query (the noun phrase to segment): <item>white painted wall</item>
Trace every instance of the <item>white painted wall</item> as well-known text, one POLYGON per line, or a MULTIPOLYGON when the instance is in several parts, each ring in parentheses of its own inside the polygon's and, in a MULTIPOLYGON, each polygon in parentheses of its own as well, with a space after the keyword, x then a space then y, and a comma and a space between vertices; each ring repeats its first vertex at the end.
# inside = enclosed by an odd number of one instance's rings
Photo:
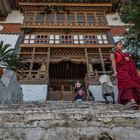
POLYGON ((20 35, 14 35, 4 34, 0 34, 0 42, 3 41, 4 41, 4 44, 10 44, 12 45, 8 48, 15 48, 15 45, 19 36, 20 35))
POLYGON ((8 15, 6 19, 6 21, 0 21, 0 23, 23 23, 24 16, 23 15, 19 10, 15 10, 13 11, 9 14, 8 15))
POLYGON ((114 26, 121 26, 128 25, 126 24, 123 22, 122 22, 118 13, 113 13, 115 14, 107 14, 106 16, 108 24, 114 26))
POLYGON ((23 93, 23 100, 26 101, 45 101, 46 99, 46 98, 48 91, 48 85, 21 85, 23 93))
MULTIPOLYGON (((94 97, 95 98, 95 102, 98 101, 105 101, 102 96, 102 86, 100 85, 95 85, 97 86, 93 85, 89 85, 89 89, 92 93, 92 94, 94 97)), ((118 91, 117 86, 114 86, 115 99, 117 102, 118 95, 118 91)), ((112 99, 109 95, 108 97, 108 100, 111 101, 112 101, 112 99)))
MULTIPOLYGON (((48 94, 48 85, 21 85, 23 93, 23 100, 26 101, 45 101, 48 94)), ((89 88, 93 95, 95 99, 95 101, 104 101, 103 97, 102 96, 102 86, 98 85, 94 86, 96 85, 89 85, 89 88)), ((118 95, 118 91, 117 86, 114 86, 115 99, 117 102, 118 95)), ((111 101, 112 101, 112 98, 108 96, 108 100, 111 101)))
POLYGON ((124 40, 123 39, 123 36, 113 36, 113 38, 115 42, 120 41, 124 40))

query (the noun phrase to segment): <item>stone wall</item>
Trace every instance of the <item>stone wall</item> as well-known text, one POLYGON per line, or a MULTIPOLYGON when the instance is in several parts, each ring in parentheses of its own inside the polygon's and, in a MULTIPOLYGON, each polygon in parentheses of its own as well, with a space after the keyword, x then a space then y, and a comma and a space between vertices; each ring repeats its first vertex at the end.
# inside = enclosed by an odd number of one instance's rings
POLYGON ((22 105, 0 106, 0 140, 139 140, 140 134, 140 111, 130 110, 125 110, 123 106, 119 105, 107 105, 99 103, 87 102, 46 102, 42 103, 37 102, 31 103, 23 103, 22 105))

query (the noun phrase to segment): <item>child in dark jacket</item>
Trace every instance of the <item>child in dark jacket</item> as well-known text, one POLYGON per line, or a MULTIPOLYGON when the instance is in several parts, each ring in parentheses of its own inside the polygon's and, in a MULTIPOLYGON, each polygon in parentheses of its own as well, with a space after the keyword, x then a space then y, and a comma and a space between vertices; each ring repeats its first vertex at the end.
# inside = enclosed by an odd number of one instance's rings
POLYGON ((76 94, 75 96, 75 100, 82 100, 83 102, 84 98, 83 100, 84 92, 81 88, 76 94))

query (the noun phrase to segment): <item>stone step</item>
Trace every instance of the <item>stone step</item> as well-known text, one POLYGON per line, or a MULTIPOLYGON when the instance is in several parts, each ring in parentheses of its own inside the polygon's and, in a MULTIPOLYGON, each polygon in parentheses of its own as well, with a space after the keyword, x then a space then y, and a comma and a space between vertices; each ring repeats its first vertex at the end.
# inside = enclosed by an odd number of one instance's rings
POLYGON ((60 101, 48 101, 46 102, 24 102, 21 104, 4 105, 0 105, 0 139, 5 140, 64 140, 103 140, 103 136, 104 138, 108 138, 104 140, 139 140, 140 134, 140 110, 126 110, 123 105, 115 104, 116 105, 111 104, 107 105, 103 103, 85 102, 60 101))
POLYGON ((108 105, 102 102, 85 101, 33 101, 31 102, 25 102, 18 104, 20 103, 14 104, 4 105, 0 105, 0 110, 6 110, 19 109, 23 110, 36 108, 37 109, 41 109, 45 108, 50 109, 72 109, 70 108, 77 109, 91 109, 96 110, 96 109, 109 111, 112 110, 116 110, 121 111, 119 110, 123 110, 126 108, 122 105, 118 104, 111 104, 113 103, 108 104, 108 105))

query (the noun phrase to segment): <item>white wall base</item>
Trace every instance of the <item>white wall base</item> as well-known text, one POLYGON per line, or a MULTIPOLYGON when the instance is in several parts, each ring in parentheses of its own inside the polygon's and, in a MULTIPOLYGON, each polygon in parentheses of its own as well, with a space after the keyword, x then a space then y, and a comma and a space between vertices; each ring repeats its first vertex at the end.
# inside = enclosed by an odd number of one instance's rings
MULTIPOLYGON (((89 89, 92 93, 93 97, 94 95, 95 101, 104 101, 104 98, 102 96, 102 86, 98 85, 94 86, 96 85, 89 85, 89 89)), ((117 86, 114 86, 115 99, 117 102, 118 95, 118 91, 117 86)), ((109 95, 108 97, 108 100, 111 101, 112 101, 112 99, 109 95)))
MULTIPOLYGON (((48 85, 21 85, 23 93, 23 101, 45 101, 48 94, 48 85)), ((98 85, 94 86, 96 85, 89 85, 89 89, 92 93, 93 97, 94 95, 95 101, 104 101, 103 97, 102 96, 102 86, 98 85)), ((118 95, 118 91, 117 86, 114 86, 115 99, 117 102, 118 95)), ((109 95, 107 100, 112 101, 112 99, 109 95)))
POLYGON ((21 85, 23 93, 23 101, 45 101, 48 93, 48 85, 21 85))
POLYGON ((6 44, 10 44, 11 46, 10 45, 9 49, 12 48, 14 49, 15 47, 15 45, 18 39, 19 35, 13 35, 9 34, 11 35, 7 34, 0 34, 0 42, 3 41, 4 41, 4 46, 6 44))

